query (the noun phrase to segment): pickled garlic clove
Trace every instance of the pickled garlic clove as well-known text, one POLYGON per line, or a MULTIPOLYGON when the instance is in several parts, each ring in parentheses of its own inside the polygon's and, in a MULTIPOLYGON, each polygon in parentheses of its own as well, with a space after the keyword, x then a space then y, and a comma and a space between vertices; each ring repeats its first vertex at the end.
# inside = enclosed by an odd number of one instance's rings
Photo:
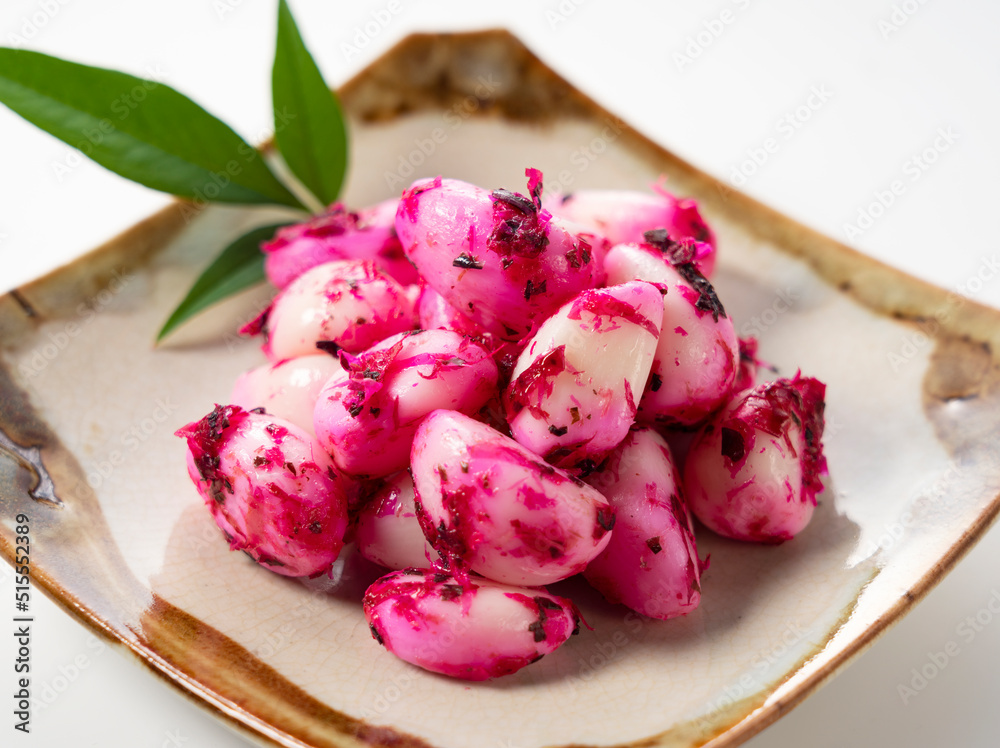
POLYGON ((288 421, 229 405, 216 407, 209 415, 178 430, 177 435, 186 439, 188 446, 188 471, 233 550, 241 550, 276 573, 288 576, 313 576, 327 571, 340 553, 347 524, 346 483, 318 442, 308 433, 288 421))
POLYGON ((643 615, 660 619, 667 619, 686 614, 697 608, 701 597, 700 578, 702 567, 698 557, 691 517, 682 497, 680 478, 668 445, 660 435, 648 428, 637 428, 612 452, 602 470, 588 477, 587 482, 599 490, 616 509, 616 525, 609 544, 587 567, 584 573, 585 578, 610 601, 623 604, 643 615))
POLYGON ((374 638, 401 659, 430 671, 466 680, 480 681, 511 674, 553 652, 578 630, 579 618, 570 600, 552 595, 543 590, 511 586, 480 578, 461 580, 447 574, 431 571, 405 570, 389 573, 370 586, 364 597, 364 611, 374 638))
POLYGON ((602 271, 595 261, 590 242, 552 223, 549 212, 540 208, 541 183, 534 176, 529 184, 531 197, 501 189, 491 192, 467 183, 439 177, 433 180, 420 180, 403 193, 396 219, 396 228, 404 250, 424 280, 462 314, 504 340, 516 340, 532 332, 558 307, 584 289, 594 286, 602 271))
POLYGON ((283 288, 312 267, 336 260, 360 259, 372 261, 380 271, 390 276, 403 285, 417 282, 417 272, 406 259, 395 232, 395 215, 399 200, 393 198, 357 212, 350 211, 339 203, 332 204, 325 212, 306 221, 279 229, 272 240, 260 246, 265 255, 265 272, 270 282, 278 288, 283 288))
POLYGON ((315 434, 339 467, 351 475, 371 477, 385 476, 407 467, 414 434, 421 420, 431 411, 441 408, 474 413, 491 397, 496 386, 497 368, 488 351, 472 340, 447 330, 428 330, 393 336, 355 357, 344 356, 345 370, 328 381, 320 393, 314 412, 315 434))
POLYGON ((229 402, 246 410, 263 407, 269 415, 288 420, 314 436, 313 414, 320 390, 331 377, 343 370, 337 358, 325 353, 319 353, 262 365, 240 375, 235 382, 229 402))
POLYGON ((638 398, 651 372, 663 315, 663 296, 656 286, 643 282, 630 282, 611 287, 584 291, 545 321, 520 355, 505 393, 507 416, 515 440, 562 468, 586 470, 624 439, 635 418, 638 398))
POLYGON ((701 522, 716 532, 729 538, 767 543, 780 543, 793 537, 809 523, 816 503, 816 494, 822 490, 820 475, 827 471, 822 444, 825 385, 814 379, 797 376, 792 379, 780 379, 741 393, 699 433, 687 457, 684 475, 685 494, 691 509, 701 522))
POLYGON ((659 284, 665 289, 662 327, 650 377, 639 403, 638 420, 663 426, 691 428, 703 422, 724 404, 732 392, 739 364, 739 344, 733 325, 707 280, 696 271, 690 261, 693 251, 681 256, 682 262, 677 262, 659 246, 645 244, 620 244, 611 249, 605 263, 609 283, 620 283, 635 278, 659 284))
POLYGON ((587 227, 596 233, 605 237, 613 244, 643 242, 645 232, 656 229, 664 229, 673 240, 691 239, 700 243, 698 255, 695 260, 700 271, 708 278, 714 272, 716 242, 714 234, 702 217, 694 200, 677 198, 659 185, 654 185, 655 193, 620 190, 581 190, 563 195, 555 195, 545 200, 544 205, 554 216, 566 219, 587 227))
POLYGON ((488 578, 509 584, 542 585, 564 579, 578 572, 607 545, 614 522, 614 510, 599 492, 543 461, 539 456, 480 422, 453 411, 439 410, 431 414, 418 428, 411 455, 411 468, 417 493, 417 513, 429 542, 457 571, 467 567, 488 578))
POLYGON ((438 555, 427 542, 416 515, 414 486, 411 476, 404 470, 388 478, 360 511, 354 539, 362 556, 371 561, 390 569, 430 568, 433 562, 438 560, 438 555))
POLYGON ((416 307, 420 328, 425 330, 434 329, 446 329, 471 337, 485 337, 490 335, 483 327, 462 314, 432 287, 425 285, 420 291, 416 307))
MULTIPOLYGON (((307 271, 276 296, 264 323, 266 334, 265 354, 273 361, 316 353, 318 346, 338 347, 351 352, 361 351, 391 335, 415 328, 417 321, 414 305, 405 289, 399 283, 378 271, 370 261, 346 260, 324 263, 307 271)), ((250 326, 243 331, 254 332, 250 326)))

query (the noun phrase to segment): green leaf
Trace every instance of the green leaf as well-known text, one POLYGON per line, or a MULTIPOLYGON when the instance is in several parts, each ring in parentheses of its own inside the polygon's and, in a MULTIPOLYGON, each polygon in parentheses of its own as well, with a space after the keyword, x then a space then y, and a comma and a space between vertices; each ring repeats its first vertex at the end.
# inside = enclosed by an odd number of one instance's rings
POLYGON ((339 195, 346 169, 348 148, 346 127, 338 99, 326 84, 318 67, 305 45, 285 0, 280 0, 276 49, 272 75, 272 91, 275 120, 275 141, 286 163, 299 180, 326 205, 334 202, 339 195))
POLYGON ((281 223, 253 229, 229 244, 196 281, 184 299, 166 321, 157 336, 157 343, 194 315, 232 295, 265 279, 264 256, 260 250, 260 244, 272 238, 278 229, 289 224, 281 223))
POLYGON ((0 47, 0 101, 29 121, 72 146, 106 168, 148 187, 189 199, 234 203, 272 203, 302 208, 300 203, 266 166, 260 153, 227 125, 166 84, 110 70, 73 63, 36 52, 0 47))

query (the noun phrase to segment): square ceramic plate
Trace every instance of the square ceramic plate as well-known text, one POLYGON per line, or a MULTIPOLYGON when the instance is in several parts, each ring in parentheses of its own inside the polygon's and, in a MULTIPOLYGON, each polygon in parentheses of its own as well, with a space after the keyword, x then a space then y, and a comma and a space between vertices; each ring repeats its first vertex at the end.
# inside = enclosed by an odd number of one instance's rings
POLYGON ((999 314, 887 268, 740 195, 663 150, 577 92, 505 32, 411 36, 342 89, 354 134, 352 174, 345 198, 357 206, 389 197, 418 176, 442 174, 486 185, 523 189, 525 166, 541 168, 550 186, 641 189, 667 173, 671 190, 698 198, 719 236, 717 287, 740 331, 757 330, 762 357, 789 375, 797 368, 828 383, 828 484, 813 522, 794 542, 763 548, 700 535, 701 552, 713 555, 700 610, 678 621, 650 621, 608 604, 571 580, 558 588, 578 601, 591 628, 533 667, 499 681, 473 685, 419 671, 384 652, 370 637, 358 602, 362 589, 379 572, 348 557, 330 581, 306 585, 274 575, 227 549, 185 475, 182 443, 171 432, 226 398, 235 375, 263 360, 256 343, 232 334, 266 302, 265 293, 249 293, 223 304, 159 350, 152 347, 154 333, 211 253, 243 229, 276 216, 215 208, 186 221, 190 208, 177 203, 53 275, 0 298, 0 547, 11 558, 15 514, 31 516, 34 581, 79 619, 133 654, 171 683, 262 743, 289 746, 379 746, 736 745, 783 714, 905 612, 985 531, 1000 506, 1000 462, 997 458, 999 314), (896 356, 901 338, 913 343, 896 356))

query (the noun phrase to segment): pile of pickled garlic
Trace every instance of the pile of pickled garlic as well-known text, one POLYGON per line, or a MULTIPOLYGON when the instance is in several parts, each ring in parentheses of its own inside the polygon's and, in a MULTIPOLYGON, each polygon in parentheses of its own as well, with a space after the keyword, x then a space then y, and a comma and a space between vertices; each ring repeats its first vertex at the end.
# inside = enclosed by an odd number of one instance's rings
POLYGON ((243 551, 275 573, 294 577, 323 575, 347 547, 391 571, 369 586, 362 603, 374 639, 410 664, 476 681, 512 673, 553 651, 579 630, 580 615, 571 600, 547 592, 545 586, 581 573, 608 600, 660 620, 688 614, 699 605, 704 562, 698 556, 692 514, 709 530, 737 540, 776 544, 791 538, 809 523, 826 467, 822 451, 824 384, 800 375, 757 385, 756 340, 740 340, 710 281, 716 257, 715 238, 692 200, 678 199, 659 186, 651 193, 593 191, 542 198, 542 174, 529 168, 526 194, 439 178, 418 181, 396 198, 354 214, 338 204, 306 223, 285 227, 263 247, 267 277, 279 290, 268 310, 241 332, 262 335, 268 363, 239 377, 227 404, 177 431, 187 440, 189 473, 233 549, 243 551))

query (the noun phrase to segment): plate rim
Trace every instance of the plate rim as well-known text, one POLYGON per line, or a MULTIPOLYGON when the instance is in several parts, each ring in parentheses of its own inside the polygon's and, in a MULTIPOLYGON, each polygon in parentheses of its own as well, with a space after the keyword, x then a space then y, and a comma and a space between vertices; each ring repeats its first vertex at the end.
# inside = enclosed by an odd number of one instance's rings
MULTIPOLYGON (((821 280, 871 311, 914 325, 946 307, 957 294, 910 275, 808 227, 714 178, 625 123, 622 137, 630 151, 651 150, 673 175, 682 174, 685 182, 696 186, 700 201, 786 254, 804 260, 821 280), (885 295, 886 284, 907 289, 905 300, 885 295)), ((338 89, 346 112, 364 122, 380 121, 437 107, 459 91, 446 89, 417 91, 425 100, 408 103, 412 107, 388 112, 363 99, 400 61, 438 49, 493 44, 545 81, 542 85, 562 94, 560 117, 578 111, 592 117, 623 121, 557 74, 510 31, 499 28, 479 31, 411 33, 389 48, 338 89)), ((963 534, 901 598, 819 669, 806 676, 790 692, 750 710, 709 738, 704 746, 722 748, 741 744, 791 710, 868 648, 943 579, 1000 516, 1000 493, 994 496, 963 534)), ((184 227, 192 210, 201 210, 186 200, 175 200, 71 261, 0 296, 0 331, 8 336, 1 323, 20 320, 23 329, 29 330, 46 316, 45 309, 62 282, 77 272, 95 273, 95 268, 110 269, 128 247, 130 263, 142 264, 184 227)), ((266 724, 255 724, 256 716, 229 706, 147 648, 124 637, 104 619, 46 573, 33 568, 33 582, 61 608, 121 651, 126 651, 186 697, 249 739, 272 746, 292 745, 269 733, 266 724)), ((938 345, 954 339, 984 344, 994 367, 1000 360, 1000 311, 961 296, 962 308, 941 322, 934 338, 938 345)), ((499 100, 498 112, 510 120, 536 122, 540 120, 499 100)), ((617 745, 634 747, 662 744, 667 732, 617 745)), ((13 565, 12 546, 0 532, 0 553, 13 565)), ((392 734, 417 745, 427 745, 393 729, 392 734)), ((366 739, 368 745, 382 745, 366 739)), ((345 734, 337 739, 352 740, 345 734)))

